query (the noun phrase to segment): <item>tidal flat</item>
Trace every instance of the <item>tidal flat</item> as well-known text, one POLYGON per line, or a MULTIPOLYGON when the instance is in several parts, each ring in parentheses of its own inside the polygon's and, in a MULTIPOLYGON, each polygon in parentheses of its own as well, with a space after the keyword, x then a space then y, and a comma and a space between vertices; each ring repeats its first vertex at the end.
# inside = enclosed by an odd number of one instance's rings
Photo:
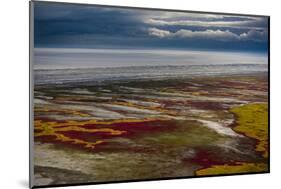
POLYGON ((34 92, 34 143, 35 185, 64 184, 91 182, 120 181, 146 179, 152 179, 223 174, 263 172, 268 172, 268 77, 266 72, 258 74, 196 77, 172 79, 149 79, 125 81, 114 81, 98 84, 89 82, 71 83, 64 85, 55 84, 51 85, 35 85, 34 92))

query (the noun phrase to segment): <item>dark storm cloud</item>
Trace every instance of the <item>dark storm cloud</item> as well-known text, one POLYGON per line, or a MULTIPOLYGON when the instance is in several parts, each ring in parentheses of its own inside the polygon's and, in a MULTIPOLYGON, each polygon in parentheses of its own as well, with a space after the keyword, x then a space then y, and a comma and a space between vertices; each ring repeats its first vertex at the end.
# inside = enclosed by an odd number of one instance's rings
POLYGON ((145 10, 137 9, 130 9, 106 7, 94 6, 85 6, 69 4, 60 4, 35 2, 35 8, 34 19, 35 25, 35 46, 40 47, 68 47, 91 48, 162 48, 196 48, 240 50, 259 51, 266 51, 268 34, 267 31, 267 18, 263 17, 234 16, 226 15, 204 14, 145 10))

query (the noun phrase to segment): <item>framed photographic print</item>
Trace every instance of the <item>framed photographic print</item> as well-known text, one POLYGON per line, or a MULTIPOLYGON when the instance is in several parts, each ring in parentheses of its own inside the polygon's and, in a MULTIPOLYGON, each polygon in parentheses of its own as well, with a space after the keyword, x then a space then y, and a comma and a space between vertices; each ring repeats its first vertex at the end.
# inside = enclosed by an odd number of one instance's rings
POLYGON ((30 188, 45 187, 168 179, 260 173, 269 173, 269 16, 142 8, 32 1, 30 5, 30 188))

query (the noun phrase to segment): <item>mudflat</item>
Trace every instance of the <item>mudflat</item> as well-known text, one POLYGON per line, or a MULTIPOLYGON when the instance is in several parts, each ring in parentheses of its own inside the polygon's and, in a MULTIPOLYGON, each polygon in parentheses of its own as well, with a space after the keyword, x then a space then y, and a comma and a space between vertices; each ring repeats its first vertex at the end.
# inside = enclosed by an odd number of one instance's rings
POLYGON ((34 153, 35 175, 35 185, 64 184, 92 182, 116 181, 209 175, 257 172, 268 172, 268 166, 268 88, 267 73, 252 74, 163 79, 142 79, 127 81, 115 81, 99 84, 88 82, 73 83, 65 85, 35 85, 34 92, 34 126, 35 146, 34 153))

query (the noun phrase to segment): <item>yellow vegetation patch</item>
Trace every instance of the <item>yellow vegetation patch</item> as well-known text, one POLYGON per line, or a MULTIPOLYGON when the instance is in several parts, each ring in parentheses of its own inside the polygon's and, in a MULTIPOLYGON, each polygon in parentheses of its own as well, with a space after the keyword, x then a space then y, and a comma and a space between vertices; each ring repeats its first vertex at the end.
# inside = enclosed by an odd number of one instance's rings
POLYGON ((229 164, 213 166, 212 167, 203 169, 196 171, 196 175, 199 176, 206 175, 210 175, 227 174, 231 174, 257 172, 263 172, 268 171, 268 165, 264 163, 237 163, 234 165, 227 165, 229 164))
POLYGON ((268 156, 268 105, 266 104, 249 104, 243 106, 232 108, 231 111, 232 112, 236 114, 238 118, 237 125, 234 129, 235 131, 244 133, 247 136, 258 140, 258 143, 256 147, 256 150, 263 153, 263 155, 266 159, 268 156))
POLYGON ((84 113, 83 113, 79 111, 75 110, 63 109, 55 109, 45 108, 41 108, 35 107, 35 111, 38 112, 54 112, 58 113, 69 114, 78 116, 83 117, 88 117, 92 115, 84 113))
POLYGON ((91 120, 79 121, 71 120, 63 122, 49 121, 35 120, 35 127, 39 129, 39 127, 46 126, 56 127, 73 126, 73 125, 78 126, 82 126, 88 124, 95 124, 104 125, 108 125, 116 123, 125 123, 129 122, 132 123, 145 122, 157 120, 169 120, 167 119, 161 118, 163 119, 148 118, 144 118, 146 119, 122 119, 106 121, 102 121, 93 119, 91 120))
POLYGON ((84 121, 69 121, 62 123, 61 123, 54 121, 48 121, 36 120, 35 123, 35 128, 40 130, 40 132, 36 132, 34 135, 35 137, 48 136, 55 136, 58 141, 71 143, 74 144, 81 144, 88 148, 94 149, 95 145, 103 143, 103 141, 99 140, 98 140, 94 142, 90 142, 79 139, 73 138, 66 136, 59 132, 66 131, 77 131, 89 133, 105 132, 111 135, 120 135, 126 132, 127 131, 122 131, 109 128, 97 128, 95 129, 83 128, 83 125, 97 123, 96 120, 84 121))

